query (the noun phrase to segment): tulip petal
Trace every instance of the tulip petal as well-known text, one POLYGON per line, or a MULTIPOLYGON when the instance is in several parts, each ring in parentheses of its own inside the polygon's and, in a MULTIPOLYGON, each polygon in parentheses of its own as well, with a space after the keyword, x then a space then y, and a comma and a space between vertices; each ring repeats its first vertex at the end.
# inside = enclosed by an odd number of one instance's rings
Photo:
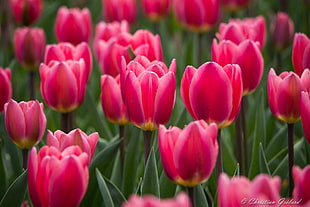
POLYGON ((310 108, 310 102, 309 93, 307 92, 303 92, 301 93, 300 108, 300 112, 302 123, 304 133, 306 140, 310 143, 310 108))
POLYGON ((38 162, 37 151, 35 147, 33 147, 30 152, 29 154, 28 165, 28 187, 31 200, 35 207, 36 206, 42 206, 42 205, 39 194, 38 189, 36 185, 36 181, 38 169, 38 162))
POLYGON ((300 77, 304 69, 303 67, 303 63, 304 53, 307 46, 310 45, 310 41, 306 35, 302 33, 296 33, 294 36, 293 44, 292 49, 292 62, 294 69, 300 77))

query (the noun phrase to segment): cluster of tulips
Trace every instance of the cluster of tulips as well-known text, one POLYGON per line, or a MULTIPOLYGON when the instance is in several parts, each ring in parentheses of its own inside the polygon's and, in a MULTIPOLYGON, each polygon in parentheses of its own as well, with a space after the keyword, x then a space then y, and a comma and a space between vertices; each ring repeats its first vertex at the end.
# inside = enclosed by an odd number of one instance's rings
MULTIPOLYGON (((12 74, 10 68, 0 68, 0 112, 4 114, 4 123, 6 131, 12 142, 22 149, 23 167, 28 172, 27 179, 30 201, 22 205, 40 207, 79 206, 87 191, 90 180, 94 174, 90 170, 94 156, 101 153, 100 136, 98 132, 86 134, 90 131, 74 127, 79 125, 73 115, 84 102, 88 85, 93 78, 100 79, 100 103, 105 119, 119 127, 120 170, 123 171, 128 139, 137 139, 137 137, 127 137, 124 128, 131 123, 143 131, 144 139, 144 164, 146 172, 157 152, 166 176, 174 183, 181 186, 175 198, 161 199, 153 195, 138 196, 132 192, 129 198, 122 203, 123 207, 161 206, 172 207, 205 206, 198 202, 196 187, 208 181, 214 172, 217 185, 217 202, 220 207, 255 206, 310 206, 309 182, 310 176, 310 164, 302 168, 294 164, 294 124, 301 120, 305 138, 310 144, 310 40, 305 33, 294 33, 294 24, 286 13, 280 11, 271 23, 271 43, 278 55, 292 44, 292 53, 291 58, 294 71, 271 68, 268 74, 266 87, 270 110, 276 118, 286 123, 288 127, 288 167, 289 193, 283 197, 281 193, 281 177, 259 174, 251 181, 245 174, 248 153, 244 147, 247 139, 245 126, 247 122, 245 117, 247 97, 252 95, 262 82, 265 64, 263 54, 267 39, 266 17, 259 16, 240 19, 234 18, 225 23, 219 23, 222 8, 234 14, 247 7, 253 0, 169 0, 140 0, 140 5, 146 17, 155 24, 163 19, 173 10, 178 23, 191 32, 211 32, 218 24, 218 30, 210 45, 211 60, 199 62, 198 67, 190 65, 182 69, 177 67, 178 59, 171 59, 169 66, 165 62, 160 35, 141 28, 131 33, 134 24, 138 19, 138 3, 134 0, 102 0, 104 21, 96 23, 94 37, 92 38, 93 23, 90 10, 86 8, 69 8, 65 6, 59 6, 55 20, 54 31, 57 43, 47 44, 45 30, 33 26, 40 17, 43 9, 43 0, 10 0, 10 7, 15 21, 20 27, 15 30, 12 40, 16 57, 19 63, 29 74, 30 101, 19 101, 13 99, 12 74), (242 175, 231 177, 226 173, 222 158, 222 130, 232 125, 236 126, 236 135, 237 161, 242 175), (177 98, 181 98, 186 111, 191 117, 191 121, 180 127, 169 123, 177 98), (46 130, 49 117, 45 115, 42 99, 48 108, 60 113, 61 119, 61 130, 46 130), (100 67, 101 77, 91 77, 95 63, 100 67), (36 71, 40 77, 39 84, 40 94, 36 92, 36 71), (180 84, 177 76, 180 72, 181 76, 180 84)), ((101 182, 99 187, 102 194, 110 192, 103 191, 101 182)), ((103 176, 99 173, 97 177, 98 183, 103 176)), ((109 205, 109 201, 104 200, 105 207, 109 205)), ((136 179, 125 177, 121 179, 136 179)))

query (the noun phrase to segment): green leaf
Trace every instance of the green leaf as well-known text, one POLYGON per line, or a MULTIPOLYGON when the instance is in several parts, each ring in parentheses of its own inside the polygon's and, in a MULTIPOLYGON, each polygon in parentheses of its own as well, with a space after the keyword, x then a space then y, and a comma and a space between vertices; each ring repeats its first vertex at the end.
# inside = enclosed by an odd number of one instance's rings
POLYGON ((163 170, 160 177, 160 194, 161 198, 170 198, 174 196, 176 191, 176 184, 170 181, 170 180, 166 175, 164 171, 165 170, 163 170))
POLYGON ((105 206, 110 207, 114 207, 114 204, 110 193, 105 181, 102 176, 99 170, 97 168, 96 170, 96 174, 97 180, 101 194, 102 198, 104 202, 105 206))
POLYGON ((260 143, 259 159, 260 167, 260 173, 264 173, 270 175, 271 175, 269 167, 267 161, 264 151, 262 143, 260 143))
POLYGON ((207 207, 209 206, 207 200, 206 195, 202 186, 202 185, 198 184, 200 185, 195 186, 194 193, 195 207, 207 207))
POLYGON ((108 188, 110 194, 112 198, 113 202, 115 206, 122 206, 122 205, 126 200, 126 199, 122 193, 116 185, 104 176, 103 177, 104 179, 108 188))
POLYGON ((154 148, 152 148, 148 159, 146 165, 143 180, 141 188, 142 195, 151 194, 156 195, 154 196, 160 197, 160 191, 158 175, 156 161, 155 157, 154 148))
POLYGON ((10 186, 2 199, 0 203, 0 207, 16 206, 20 206, 24 200, 26 191, 27 189, 27 171, 24 171, 20 176, 16 178, 16 179, 10 186))

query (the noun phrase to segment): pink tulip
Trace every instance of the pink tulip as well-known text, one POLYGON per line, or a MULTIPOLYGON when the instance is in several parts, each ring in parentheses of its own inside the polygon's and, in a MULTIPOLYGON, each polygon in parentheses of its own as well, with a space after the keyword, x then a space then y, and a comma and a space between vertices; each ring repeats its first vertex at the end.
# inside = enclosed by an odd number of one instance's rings
POLYGON ((28 26, 32 24, 36 21, 37 21, 40 16, 42 12, 43 6, 43 1, 41 0, 10 0, 10 6, 15 22, 20 25, 28 26))
POLYGON ((85 194, 87 187, 89 178, 88 165, 88 157, 87 153, 81 151, 81 149, 77 146, 70 146, 61 152, 56 147, 43 146, 37 154, 36 148, 32 148, 29 156, 28 165, 28 187, 31 200, 35 207, 77 207, 85 194))
POLYGON ((310 178, 310 166, 308 165, 303 169, 299 168, 301 167, 295 166, 293 168, 293 175, 295 186, 293 193, 293 197, 297 202, 300 201, 299 205, 305 207, 309 206, 310 204, 310 190, 309 186, 310 178))
POLYGON ((289 17, 287 13, 282 12, 278 12, 277 14, 272 20, 270 28, 271 38, 271 42, 276 50, 280 51, 288 47, 291 43, 293 37, 294 29, 294 24, 290 17, 289 17))
POLYGON ((242 20, 240 19, 232 19, 227 23, 221 23, 219 27, 219 33, 216 34, 217 38, 221 41, 222 40, 230 40, 238 45, 239 44, 245 40, 248 39, 252 40, 259 43, 259 48, 262 50, 265 44, 266 40, 266 25, 265 20, 263 16, 258 16, 254 18, 246 18, 242 20))
POLYGON ((79 61, 67 60, 69 61, 52 61, 46 66, 43 62, 40 66, 40 73, 41 81, 40 88, 42 96, 47 105, 53 109, 59 112, 63 113, 67 113, 72 111, 79 107, 82 103, 85 95, 87 79, 87 73, 84 61, 84 59, 80 59, 79 61))
POLYGON ((0 66, 0 114, 4 109, 4 105, 11 99, 12 95, 11 75, 11 72, 9 68, 1 68, 0 66))
POLYGON ((134 60, 128 63, 127 68, 124 60, 120 75, 122 96, 127 109, 130 121, 138 127, 144 130, 156 130, 160 124, 165 124, 169 121, 175 101, 176 79, 175 72, 176 74, 176 61, 173 60, 168 71, 167 65, 160 61, 156 61, 150 62, 145 56, 137 56, 134 60))
POLYGON ((238 65, 227 65, 223 67, 214 62, 208 62, 195 69, 192 65, 186 68, 181 81, 181 97, 187 109, 195 120, 203 119, 208 123, 216 123, 219 129, 227 127, 235 120, 239 112, 243 89, 241 70, 238 65))
POLYGON ((305 91, 306 89, 298 75, 292 72, 283 72, 278 77, 272 68, 268 75, 268 81, 267 85, 268 89, 268 100, 270 109, 274 116, 283 121, 287 123, 294 123, 300 120, 300 109, 301 91, 305 91))
POLYGON ((304 90, 301 94, 300 107, 300 112, 302 123, 303 129, 305 136, 306 140, 307 138, 308 143, 310 143, 310 130, 309 126, 310 122, 310 101, 309 92, 304 92, 304 90))
POLYGON ((22 101, 23 102, 18 103, 12 99, 7 103, 6 103, 4 107, 5 117, 5 126, 8 134, 12 141, 19 147, 23 149, 28 149, 32 147, 40 142, 45 132, 46 126, 46 118, 43 109, 44 108, 43 104, 36 101, 30 101, 26 102, 22 101))
POLYGON ((198 121, 194 121, 188 124, 183 130, 177 127, 169 127, 167 130, 164 125, 160 125, 158 136, 158 142, 161 160, 164 170, 169 179, 178 184, 185 186, 192 187, 201 183, 207 180, 211 174, 215 165, 218 153, 218 145, 216 140, 218 131, 217 127, 213 122, 209 125, 202 120, 198 121))
POLYGON ((137 5, 135 0, 102 0, 103 12, 104 16, 107 20, 109 22, 126 20, 129 24, 133 24, 136 20, 137 16, 137 5))
POLYGON ((225 173, 222 173, 219 178, 218 185, 218 196, 219 206, 224 207, 239 207, 255 205, 262 206, 277 206, 280 199, 281 178, 277 176, 272 178, 267 175, 263 174, 257 175, 253 181, 248 180, 248 178, 242 176, 240 177, 234 177, 230 179, 225 173))
POLYGON ((236 56, 239 52, 239 48, 238 45, 233 42, 229 40, 223 40, 218 43, 216 39, 213 39, 212 45, 211 48, 212 60, 222 66, 224 66, 228 64, 232 64, 235 63, 236 56))
POLYGON ((125 125, 129 123, 129 118, 127 112, 126 107, 122 99, 120 84, 120 78, 119 74, 115 79, 111 76, 107 75, 103 75, 102 77, 101 75, 101 105, 106 118, 110 121, 116 124, 121 125, 125 125))
POLYGON ((58 41, 63 42, 69 42, 73 44, 74 45, 76 45, 82 42, 88 42, 90 38, 91 34, 92 23, 91 16, 90 12, 88 8, 85 8, 81 10, 77 8, 75 8, 69 9, 63 6, 61 7, 60 7, 57 13, 55 24, 55 31, 58 41))
POLYGON ((147 17, 152 21, 156 22, 159 21, 167 15, 169 11, 172 0, 142 0, 141 3, 142 8, 147 17))
POLYGON ((221 0, 221 4, 224 8, 226 10, 232 12, 236 12, 245 8, 251 1, 252 0, 221 0))
POLYGON ((73 130, 68 133, 66 133, 60 130, 58 130, 53 133, 52 132, 48 130, 48 132, 46 140, 48 146, 53 146, 60 150, 61 152, 65 150, 67 148, 75 145, 80 147, 82 151, 82 152, 86 152, 88 155, 89 160, 88 164, 90 164, 96 148, 97 142, 98 144, 99 134, 96 132, 89 135, 85 134, 82 130, 78 129, 74 129, 76 130, 73 130))
POLYGON ((175 197, 177 198, 169 199, 159 199, 154 196, 150 195, 148 195, 141 197, 134 195, 130 196, 129 200, 125 203, 123 203, 122 207, 190 207, 192 206, 189 198, 187 194, 183 192, 181 192, 175 197))
POLYGON ((61 43, 55 44, 47 45, 45 51, 44 64, 47 65, 52 61, 65 61, 69 60, 78 61, 81 59, 83 59, 85 63, 85 65, 87 77, 86 79, 88 80, 91 74, 92 68, 92 56, 91 51, 87 43, 83 42, 75 46, 70 43, 66 42, 66 43, 62 42, 61 43))
POLYGON ((14 48, 18 61, 22 64, 24 68, 32 71, 38 69, 39 64, 43 61, 45 45, 46 41, 45 36, 43 29, 37 28, 23 27, 25 28, 20 28, 15 30, 14 39, 14 48))
POLYGON ((306 68, 310 69, 310 40, 305 34, 301 33, 296 33, 294 36, 292 51, 292 61, 295 72, 300 76, 306 68))
POLYGON ((150 32, 147 30, 138 30, 133 34, 131 42, 131 46, 136 56, 138 55, 145 56, 151 61, 158 60, 163 62, 162 47, 159 35, 154 35, 150 32))

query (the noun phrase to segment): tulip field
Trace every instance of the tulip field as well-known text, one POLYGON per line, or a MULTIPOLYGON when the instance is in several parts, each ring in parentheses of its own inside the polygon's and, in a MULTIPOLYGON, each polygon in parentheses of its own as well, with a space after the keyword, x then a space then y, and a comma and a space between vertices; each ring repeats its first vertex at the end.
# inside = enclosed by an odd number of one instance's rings
POLYGON ((265 0, 0 0, 0 207, 195 207, 294 206, 310 207, 310 0, 265 0))

